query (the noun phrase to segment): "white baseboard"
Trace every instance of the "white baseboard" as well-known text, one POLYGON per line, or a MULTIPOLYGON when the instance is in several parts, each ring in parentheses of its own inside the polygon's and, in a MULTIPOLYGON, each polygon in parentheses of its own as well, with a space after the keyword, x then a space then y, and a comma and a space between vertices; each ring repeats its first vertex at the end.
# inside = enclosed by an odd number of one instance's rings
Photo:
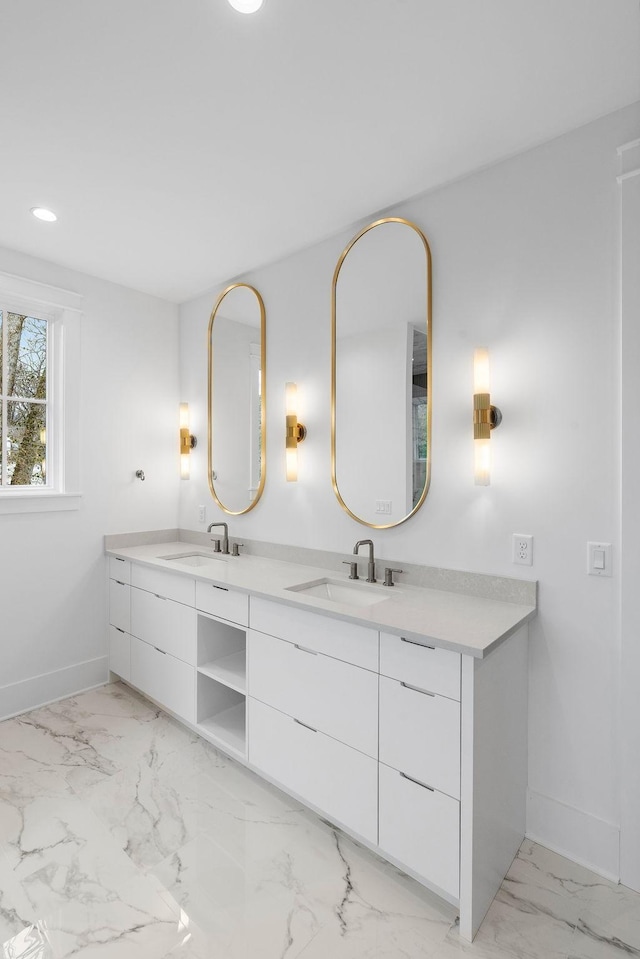
POLYGON ((108 660, 106 656, 33 677, 13 684, 0 687, 0 719, 6 719, 108 682, 108 660))
POLYGON ((527 838, 538 843, 615 882, 619 881, 619 848, 620 826, 599 819, 582 811, 529 789, 527 793, 527 838))

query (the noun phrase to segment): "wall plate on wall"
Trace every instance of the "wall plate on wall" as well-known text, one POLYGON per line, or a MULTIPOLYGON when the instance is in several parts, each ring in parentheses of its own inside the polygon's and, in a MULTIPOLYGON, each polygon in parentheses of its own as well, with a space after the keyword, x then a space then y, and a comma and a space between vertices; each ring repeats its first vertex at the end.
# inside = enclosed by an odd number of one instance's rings
POLYGON ((587 573, 590 575, 612 577, 612 544, 608 543, 594 542, 587 542, 587 573))

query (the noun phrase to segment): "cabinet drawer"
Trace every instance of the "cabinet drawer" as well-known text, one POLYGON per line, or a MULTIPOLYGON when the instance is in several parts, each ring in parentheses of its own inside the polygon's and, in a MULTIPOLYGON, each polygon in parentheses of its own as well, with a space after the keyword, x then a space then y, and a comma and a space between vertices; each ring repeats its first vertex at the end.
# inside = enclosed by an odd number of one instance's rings
POLYGON ((130 680, 130 635, 126 632, 110 624, 109 629, 109 669, 125 680, 130 680))
POLYGON ((195 672, 194 668, 168 654, 159 650, 135 637, 131 637, 131 682, 141 691, 186 721, 193 723, 195 715, 194 703, 195 695, 195 672))
POLYGON ((109 556, 109 577, 127 584, 130 584, 131 578, 131 561, 119 557, 109 556))
POLYGON ((193 607, 195 602, 195 581, 188 577, 162 570, 134 564, 131 573, 131 585, 186 605, 193 607))
POLYGON ((376 759, 378 755, 378 676, 374 673, 258 632, 248 631, 248 691, 251 696, 283 712, 376 759))
POLYGON ((381 764, 379 788, 379 847, 394 859, 456 899, 459 895, 459 802, 436 791, 432 791, 381 764))
POLYGON ((109 579, 109 621, 111 625, 118 627, 126 632, 130 632, 131 619, 130 614, 130 596, 131 590, 130 586, 117 580, 109 579))
POLYGON ((377 788, 378 764, 371 758, 318 732, 313 732, 290 717, 249 697, 248 704, 248 728, 249 762, 268 776, 322 811, 337 822, 374 844, 377 840, 377 788))
POLYGON ((455 798, 460 798, 460 706, 458 702, 435 694, 429 694, 385 677, 380 677, 380 761, 425 783, 455 798))
POLYGON ((427 646, 397 635, 381 632, 380 637, 380 671, 383 675, 408 682, 424 689, 459 701, 461 688, 461 657, 459 653, 427 646))
POLYGON ((201 581, 196 581, 196 605, 198 609, 231 622, 246 626, 249 620, 248 609, 248 595, 224 587, 201 581))
POLYGON ((132 588, 131 595, 131 633, 138 638, 192 665, 196 664, 196 614, 195 609, 143 590, 132 588))
POLYGON ((275 603, 259 598, 251 598, 251 628, 328 655, 340 660, 378 672, 378 634, 377 630, 275 603))

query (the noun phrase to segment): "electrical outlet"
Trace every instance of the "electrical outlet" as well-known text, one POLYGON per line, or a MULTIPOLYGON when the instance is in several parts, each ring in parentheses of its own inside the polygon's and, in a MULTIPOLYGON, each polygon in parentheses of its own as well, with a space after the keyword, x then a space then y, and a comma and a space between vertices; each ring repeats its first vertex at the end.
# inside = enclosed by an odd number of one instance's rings
POLYGON ((198 508, 198 520, 201 524, 206 522, 206 506, 201 504, 198 508))
POLYGON ((376 500, 375 503, 375 513, 382 514, 391 515, 392 509, 392 505, 391 501, 383 500, 376 500))
POLYGON ((513 534, 512 539, 512 561, 514 564, 532 566, 533 564, 533 536, 525 534, 513 534))

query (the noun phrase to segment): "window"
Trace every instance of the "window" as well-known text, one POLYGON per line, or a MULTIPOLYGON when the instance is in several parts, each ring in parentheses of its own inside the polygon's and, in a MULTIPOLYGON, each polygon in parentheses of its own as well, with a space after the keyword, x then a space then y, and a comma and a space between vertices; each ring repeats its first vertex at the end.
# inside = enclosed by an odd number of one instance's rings
POLYGON ((47 486, 49 471, 47 467, 47 434, 50 430, 49 403, 49 322, 45 319, 5 310, 0 307, 0 486, 24 487, 47 486))
POLYGON ((79 506, 78 480, 79 342, 79 297, 73 293, 5 274, 0 273, 0 513, 74 509, 79 506))

